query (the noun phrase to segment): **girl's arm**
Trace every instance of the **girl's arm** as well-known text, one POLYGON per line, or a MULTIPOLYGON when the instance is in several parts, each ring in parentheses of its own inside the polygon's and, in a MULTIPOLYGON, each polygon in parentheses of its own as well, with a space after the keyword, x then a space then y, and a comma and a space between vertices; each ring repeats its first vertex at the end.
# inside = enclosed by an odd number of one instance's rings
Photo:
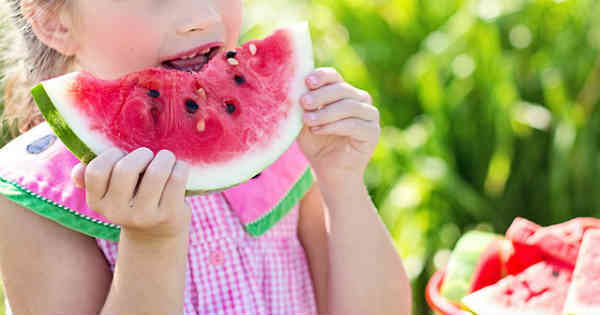
POLYGON ((411 314, 411 288, 402 263, 393 245, 392 240, 373 205, 362 181, 352 181, 347 178, 343 182, 329 183, 320 182, 320 188, 315 185, 302 201, 299 227, 300 239, 306 250, 314 283, 319 314, 411 314))
POLYGON ((106 260, 98 247, 94 238, 66 228, 0 196, 0 269, 5 295, 9 300, 13 314, 99 314, 104 303, 111 283, 112 274, 106 260))
MULTIPOLYGON (((323 244, 322 237, 301 236, 305 241, 314 279, 327 273, 327 285, 317 280, 316 288, 318 297, 323 300, 323 287, 326 287, 328 313, 355 314, 408 314, 410 310, 410 286, 400 258, 386 229, 382 223, 363 183, 364 172, 377 144, 381 131, 379 120, 379 111, 373 106, 370 94, 351 85, 333 68, 320 68, 309 74, 306 79, 307 92, 301 97, 300 102, 304 109, 304 127, 298 139, 299 144, 310 163, 320 186, 307 196, 301 211, 308 212, 302 226, 314 225, 321 228, 323 218, 328 218, 327 245, 323 244), (329 255, 316 255, 325 245, 329 255)), ((326 232, 302 227, 299 233, 316 233, 320 235, 326 232)))
POLYGON ((187 239, 161 243, 155 242, 153 246, 122 238, 119 247, 119 256, 114 277, 94 238, 66 228, 4 198, 0 198, 0 270, 6 296, 8 297, 13 314, 181 314, 185 268, 185 257, 187 250, 187 239))

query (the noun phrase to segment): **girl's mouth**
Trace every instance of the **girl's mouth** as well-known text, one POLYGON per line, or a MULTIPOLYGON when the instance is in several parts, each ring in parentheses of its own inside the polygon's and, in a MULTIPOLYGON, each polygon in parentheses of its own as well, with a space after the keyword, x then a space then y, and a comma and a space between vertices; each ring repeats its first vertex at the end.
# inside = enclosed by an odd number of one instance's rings
POLYGON ((221 46, 213 46, 213 47, 204 49, 204 50, 197 52, 192 52, 184 56, 174 59, 169 60, 162 62, 162 66, 168 69, 173 69, 182 71, 193 72, 199 72, 212 58, 218 54, 221 49, 221 46))

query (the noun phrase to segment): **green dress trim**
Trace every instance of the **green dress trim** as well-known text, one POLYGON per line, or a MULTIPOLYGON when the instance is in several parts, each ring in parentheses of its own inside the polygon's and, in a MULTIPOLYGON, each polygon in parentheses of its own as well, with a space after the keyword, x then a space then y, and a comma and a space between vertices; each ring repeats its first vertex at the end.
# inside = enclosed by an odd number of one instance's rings
MULTIPOLYGON (((16 203, 40 215, 56 222, 66 227, 93 237, 100 238, 115 242, 118 242, 121 228, 114 224, 101 221, 79 213, 33 192, 16 183, 0 177, 0 193, 16 203)), ((245 226, 246 231, 252 236, 257 237, 263 234, 267 231, 292 209, 295 204, 299 202, 314 182, 310 168, 309 167, 295 184, 281 201, 270 211, 259 219, 245 226)))
POLYGON ((310 166, 285 196, 274 208, 262 217, 251 223, 246 225, 245 228, 248 233, 253 236, 259 236, 265 233, 268 229, 274 225, 286 214, 292 209, 295 204, 299 202, 302 197, 303 197, 314 182, 310 166))
POLYGON ((16 203, 24 207, 29 209, 42 216, 52 220, 66 227, 80 232, 93 237, 102 238, 111 241, 119 241, 120 227, 114 224, 100 221, 84 215, 37 194, 15 183, 0 177, 0 193, 16 203))

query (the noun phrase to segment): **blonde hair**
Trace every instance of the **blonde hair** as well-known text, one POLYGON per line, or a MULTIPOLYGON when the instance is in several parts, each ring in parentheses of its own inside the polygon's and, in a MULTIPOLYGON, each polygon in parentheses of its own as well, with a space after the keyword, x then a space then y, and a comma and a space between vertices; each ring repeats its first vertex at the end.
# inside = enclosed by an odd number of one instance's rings
MULTIPOLYGON (((0 124, 17 125, 11 136, 14 137, 42 122, 43 118, 33 101, 29 91, 38 82, 65 73, 73 61, 73 57, 67 57, 42 43, 33 32, 31 26, 24 17, 21 6, 21 0, 0 0, 0 12, 3 16, 0 25, 3 29, 0 36, 0 65, 5 66, 2 80, 4 92, 3 96, 4 102, 4 110, 0 117, 0 124)), ((44 10, 56 11, 64 6, 68 0, 27 0, 40 7, 44 10)))

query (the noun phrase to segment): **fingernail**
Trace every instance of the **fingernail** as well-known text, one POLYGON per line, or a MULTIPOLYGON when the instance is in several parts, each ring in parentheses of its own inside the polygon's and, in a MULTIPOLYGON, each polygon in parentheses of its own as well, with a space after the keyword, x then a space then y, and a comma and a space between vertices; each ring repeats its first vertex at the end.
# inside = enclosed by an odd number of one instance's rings
POLYGON ((308 106, 312 104, 313 100, 312 96, 308 95, 306 95, 302 97, 302 101, 304 105, 308 106))
POLYGON ((314 76, 309 76, 307 80, 310 85, 313 86, 317 85, 318 81, 317 80, 314 76))

